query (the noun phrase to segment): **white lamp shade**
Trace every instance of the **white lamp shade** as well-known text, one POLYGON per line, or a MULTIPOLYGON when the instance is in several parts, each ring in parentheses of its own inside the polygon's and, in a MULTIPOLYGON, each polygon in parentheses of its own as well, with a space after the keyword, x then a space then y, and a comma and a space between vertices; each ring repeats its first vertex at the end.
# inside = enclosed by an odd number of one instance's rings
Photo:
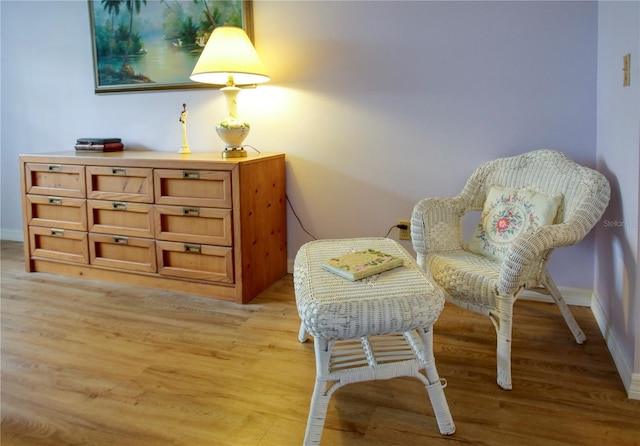
POLYGON ((222 26, 215 29, 211 35, 191 74, 190 79, 197 82, 221 85, 227 84, 231 75, 235 84, 242 85, 255 84, 269 81, 270 77, 266 73, 261 61, 247 34, 242 28, 231 26, 222 26))

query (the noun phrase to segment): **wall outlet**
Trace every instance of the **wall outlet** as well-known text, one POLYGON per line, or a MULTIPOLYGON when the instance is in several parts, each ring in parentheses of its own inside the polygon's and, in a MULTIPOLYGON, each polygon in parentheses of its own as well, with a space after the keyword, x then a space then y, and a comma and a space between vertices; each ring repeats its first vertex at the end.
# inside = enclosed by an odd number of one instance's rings
POLYGON ((411 236, 410 221, 408 220, 399 220, 397 225, 405 225, 407 229, 399 229, 399 239, 402 240, 411 240, 411 236))
POLYGON ((623 86, 625 87, 630 86, 630 77, 631 63, 630 59, 631 53, 627 54, 623 57, 623 86))

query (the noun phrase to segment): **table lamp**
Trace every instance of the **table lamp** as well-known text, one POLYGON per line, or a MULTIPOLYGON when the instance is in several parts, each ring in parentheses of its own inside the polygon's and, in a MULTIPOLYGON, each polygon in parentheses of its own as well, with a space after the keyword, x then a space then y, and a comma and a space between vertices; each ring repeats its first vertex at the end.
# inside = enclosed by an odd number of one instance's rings
POLYGON ((242 143, 248 134, 250 129, 249 123, 237 117, 237 95, 242 90, 235 85, 249 85, 270 81, 256 51, 247 34, 242 28, 226 25, 215 28, 208 41, 194 68, 190 77, 193 81, 226 86, 220 89, 226 97, 228 116, 216 126, 216 131, 221 139, 225 142, 225 149, 222 153, 222 158, 246 157, 247 153, 243 148, 242 143))

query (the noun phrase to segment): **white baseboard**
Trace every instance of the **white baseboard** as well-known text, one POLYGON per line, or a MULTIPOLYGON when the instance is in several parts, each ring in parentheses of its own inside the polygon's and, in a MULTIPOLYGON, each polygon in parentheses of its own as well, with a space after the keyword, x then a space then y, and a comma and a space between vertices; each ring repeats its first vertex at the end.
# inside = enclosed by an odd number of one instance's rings
POLYGON ((289 274, 293 274, 294 268, 294 259, 288 259, 287 262, 287 271, 289 274))
POLYGON ((593 313, 613 359, 624 386, 627 391, 629 399, 635 399, 640 400, 640 373, 632 373, 632 366, 626 360, 620 347, 620 343, 616 337, 615 333, 611 328, 608 320, 598 300, 594 297, 591 307, 593 313))
POLYGON ((640 400, 640 373, 636 373, 632 374, 631 382, 629 387, 628 394, 629 399, 640 400))
POLYGON ((1 229, 0 232, 0 239, 5 240, 23 242, 24 240, 24 234, 22 230, 13 230, 1 229))

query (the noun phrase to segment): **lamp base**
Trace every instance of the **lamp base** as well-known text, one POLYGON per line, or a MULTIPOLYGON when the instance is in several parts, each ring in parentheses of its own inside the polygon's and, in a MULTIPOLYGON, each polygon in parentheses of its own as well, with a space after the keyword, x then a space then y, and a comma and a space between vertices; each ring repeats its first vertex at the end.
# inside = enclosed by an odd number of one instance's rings
POLYGON ((226 99, 228 111, 228 116, 216 126, 216 131, 218 135, 225 143, 225 149, 222 153, 222 158, 232 158, 247 157, 246 151, 242 149, 242 143, 247 136, 250 130, 250 125, 245 121, 237 117, 237 96, 241 89, 233 85, 230 85, 221 89, 226 99))
POLYGON ((241 148, 232 148, 228 149, 225 149, 225 150, 221 152, 222 156, 222 158, 234 158, 247 157, 247 151, 241 148))

